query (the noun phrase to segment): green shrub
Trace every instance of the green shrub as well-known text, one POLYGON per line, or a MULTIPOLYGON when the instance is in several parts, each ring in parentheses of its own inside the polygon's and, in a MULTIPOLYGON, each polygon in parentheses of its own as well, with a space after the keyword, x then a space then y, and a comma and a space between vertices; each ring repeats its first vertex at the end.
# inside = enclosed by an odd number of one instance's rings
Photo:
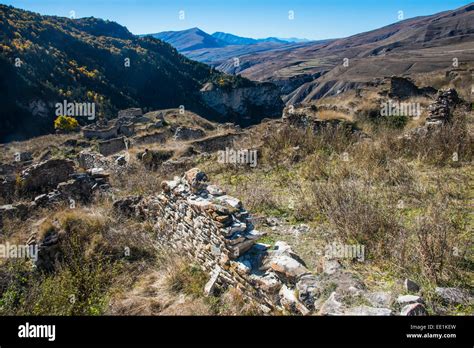
POLYGON ((79 124, 77 120, 75 118, 67 116, 60 115, 55 119, 54 124, 54 128, 57 130, 65 132, 71 132, 76 130, 79 128, 79 124))

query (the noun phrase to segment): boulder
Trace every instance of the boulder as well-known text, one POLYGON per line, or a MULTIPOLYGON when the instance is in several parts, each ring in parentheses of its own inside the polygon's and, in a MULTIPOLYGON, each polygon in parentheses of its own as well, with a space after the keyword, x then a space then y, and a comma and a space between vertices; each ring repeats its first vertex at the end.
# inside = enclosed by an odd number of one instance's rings
POLYGON ((386 308, 379 308, 362 305, 363 306, 359 306, 351 308, 350 308, 344 312, 344 315, 359 316, 388 316, 392 315, 392 311, 390 309, 386 308))
POLYGON ((343 305, 338 299, 337 294, 336 292, 332 292, 328 299, 325 301, 319 310, 318 314, 321 315, 342 315, 343 313, 343 305))
POLYGON ((290 257, 285 255, 281 255, 272 259, 270 262, 270 266, 273 270, 279 274, 281 274, 288 279, 292 280, 296 280, 301 276, 305 274, 309 273, 308 269, 296 260, 290 257))
POLYGON ((197 168, 193 168, 185 173, 184 175, 184 179, 185 179, 190 188, 192 193, 198 193, 202 190, 206 189, 207 185, 207 183, 209 180, 206 174, 197 168))
POLYGON ((410 295, 402 295, 404 296, 399 296, 397 299, 397 303, 401 305, 404 305, 416 303, 422 303, 424 302, 422 298, 420 296, 410 295))
POLYGON ((323 290, 321 286, 319 277, 312 274, 308 274, 300 277, 300 278, 296 284, 296 288, 298 293, 298 298, 306 307, 310 309, 314 309, 315 302, 319 299, 323 292, 323 290))
POLYGON ((309 314, 309 311, 297 298, 294 291, 283 284, 279 292, 280 302, 283 307, 289 311, 293 313, 299 313, 303 315, 309 314))
POLYGON ((407 292, 412 293, 417 293, 420 289, 419 285, 413 281, 407 278, 404 281, 404 288, 407 292))
POLYGON ((242 203, 239 199, 226 195, 220 195, 222 196, 215 197, 215 201, 219 204, 221 204, 232 207, 233 208, 238 209, 242 208, 242 203))
POLYGON ((262 276, 260 276, 252 275, 251 278, 255 283, 258 288, 266 292, 271 294, 275 294, 278 293, 281 288, 283 284, 276 274, 272 272, 267 272, 262 276))
POLYGON ((428 314, 423 304, 419 303, 413 303, 407 305, 402 308, 400 315, 403 316, 424 316, 428 315, 428 314))
POLYGON ((451 287, 447 288, 441 287, 436 287, 435 292, 446 304, 457 305, 466 305, 472 303, 472 297, 468 291, 462 289, 451 287))
POLYGON ((342 267, 339 261, 335 259, 330 259, 324 258, 323 263, 323 272, 327 274, 331 275, 337 272, 342 267))
POLYGON ((391 293, 387 292, 379 291, 377 292, 373 292, 367 293, 366 292, 365 297, 370 303, 373 307, 384 308, 390 307, 392 301, 392 297, 391 293))
POLYGON ((216 287, 216 284, 221 271, 220 267, 216 267, 213 271, 209 280, 206 284, 204 288, 204 294, 207 296, 209 296, 213 294, 216 287))

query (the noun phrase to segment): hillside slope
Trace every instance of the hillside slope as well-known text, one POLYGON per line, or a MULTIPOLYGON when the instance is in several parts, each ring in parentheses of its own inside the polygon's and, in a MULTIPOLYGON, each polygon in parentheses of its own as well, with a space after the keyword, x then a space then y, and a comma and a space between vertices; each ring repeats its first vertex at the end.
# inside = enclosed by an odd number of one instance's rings
POLYGON ((285 99, 294 102, 309 101, 349 89, 377 78, 393 75, 411 75, 449 69, 453 66, 453 59, 456 58, 460 65, 474 62, 474 3, 461 8, 432 15, 407 19, 379 29, 324 43, 306 43, 298 47, 290 46, 276 50, 239 56, 240 66, 238 70, 227 62, 216 67, 220 70, 229 73, 238 73, 248 78, 256 80, 277 82, 282 85, 286 81, 297 78, 303 82, 300 86, 293 88, 293 92, 285 99), (347 65, 343 65, 346 59, 347 65))

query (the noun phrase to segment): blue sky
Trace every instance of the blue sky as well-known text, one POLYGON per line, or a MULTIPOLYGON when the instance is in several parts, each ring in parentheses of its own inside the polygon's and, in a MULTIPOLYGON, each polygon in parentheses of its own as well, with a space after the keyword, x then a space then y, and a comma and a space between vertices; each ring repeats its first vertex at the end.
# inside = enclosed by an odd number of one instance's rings
POLYGON ((343 37, 388 25, 398 20, 399 11, 403 11, 404 18, 408 18, 435 13, 467 5, 470 1, 453 0, 284 0, 0 0, 1 3, 49 15, 69 16, 70 11, 74 11, 77 18, 92 16, 115 21, 125 26, 134 34, 156 33, 162 31, 187 29, 193 27, 198 27, 209 33, 222 31, 248 37, 260 38, 269 36, 280 37, 295 37, 313 39, 319 39, 343 37), (294 11, 294 20, 289 19, 289 11, 294 11), (179 11, 184 11, 184 19, 179 18, 179 11))

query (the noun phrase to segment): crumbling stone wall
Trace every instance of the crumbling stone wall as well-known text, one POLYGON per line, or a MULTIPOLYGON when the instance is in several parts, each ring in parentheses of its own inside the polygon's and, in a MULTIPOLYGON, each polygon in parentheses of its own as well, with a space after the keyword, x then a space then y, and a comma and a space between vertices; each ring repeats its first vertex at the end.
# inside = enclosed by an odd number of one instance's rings
POLYGON ((83 127, 82 130, 83 136, 88 139, 100 139, 105 140, 115 138, 119 135, 118 134, 119 126, 113 122, 109 125, 108 123, 106 126, 101 126, 94 124, 83 127))
POLYGON ((277 242, 275 248, 270 250, 269 246, 256 242, 264 234, 254 229, 250 215, 243 207, 239 200, 230 196, 214 185, 207 185, 207 175, 195 168, 189 171, 181 178, 163 182, 161 194, 149 197, 129 197, 114 203, 114 208, 118 213, 153 221, 158 237, 159 245, 180 255, 184 255, 197 262, 210 274, 210 279, 204 290, 206 295, 232 287, 241 291, 243 296, 259 305, 260 310, 264 313, 276 308, 283 307, 294 312, 305 314, 310 313, 303 303, 298 300, 296 293, 296 283, 305 275, 310 274, 303 262, 285 243, 277 242))
POLYGON ((451 88, 446 90, 440 90, 434 103, 430 105, 429 110, 429 114, 426 120, 426 125, 441 125, 447 122, 451 119, 453 111, 461 102, 456 90, 451 88))
POLYGON ((99 142, 98 146, 99 148, 99 152, 104 156, 108 156, 116 153, 126 149, 126 145, 125 141, 126 141, 124 137, 118 137, 120 138, 116 138, 99 142))

